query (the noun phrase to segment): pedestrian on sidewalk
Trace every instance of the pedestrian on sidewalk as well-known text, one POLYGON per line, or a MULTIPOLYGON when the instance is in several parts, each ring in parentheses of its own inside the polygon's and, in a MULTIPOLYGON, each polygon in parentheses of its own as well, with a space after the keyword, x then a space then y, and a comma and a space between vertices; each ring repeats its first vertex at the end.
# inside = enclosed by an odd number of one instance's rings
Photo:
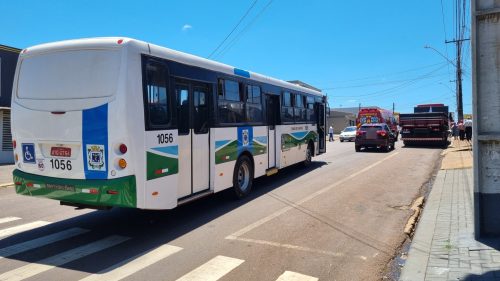
POLYGON ((455 121, 452 125, 452 135, 455 141, 456 140, 458 139, 459 132, 458 127, 455 121))
POLYGON ((472 137, 472 120, 470 119, 466 119, 464 122, 465 132, 466 140, 470 142, 472 137))
POLYGON ((331 125, 329 128, 329 142, 335 141, 334 140, 333 135, 334 131, 333 133, 333 128, 331 125))
POLYGON ((460 120, 458 124, 459 133, 459 137, 461 141, 465 140, 465 127, 463 123, 463 120, 460 120))

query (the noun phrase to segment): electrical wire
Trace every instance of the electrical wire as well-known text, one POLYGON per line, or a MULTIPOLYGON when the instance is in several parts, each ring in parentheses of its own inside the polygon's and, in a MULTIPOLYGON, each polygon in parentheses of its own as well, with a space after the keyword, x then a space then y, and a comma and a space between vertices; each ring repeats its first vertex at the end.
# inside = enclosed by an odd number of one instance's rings
POLYGON ((231 35, 238 27, 250 12, 254 7, 258 1, 259 0, 254 0, 254 1, 251 5, 247 10, 244 15, 240 18, 238 22, 233 28, 231 31, 224 39, 211 53, 208 57, 209 58, 211 58, 216 51, 222 46, 231 35))
POLYGON ((250 28, 262 15, 267 9, 273 1, 274 0, 270 0, 247 25, 236 34, 233 38, 215 57, 219 57, 219 58, 225 55, 238 41, 250 28))

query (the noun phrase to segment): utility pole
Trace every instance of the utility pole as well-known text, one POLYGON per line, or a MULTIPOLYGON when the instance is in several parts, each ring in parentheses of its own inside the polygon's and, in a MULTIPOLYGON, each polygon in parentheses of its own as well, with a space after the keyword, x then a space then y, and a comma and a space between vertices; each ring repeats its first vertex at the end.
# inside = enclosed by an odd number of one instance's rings
POLYGON ((394 116, 395 110, 395 104, 393 101, 392 108, 392 112, 394 116))
POLYGON ((466 41, 471 39, 458 39, 456 40, 445 41, 445 43, 455 43, 456 45, 456 57, 457 55, 456 64, 456 88, 457 110, 457 119, 459 120, 463 120, 463 108, 462 87, 462 79, 461 58, 461 51, 462 41, 466 41))

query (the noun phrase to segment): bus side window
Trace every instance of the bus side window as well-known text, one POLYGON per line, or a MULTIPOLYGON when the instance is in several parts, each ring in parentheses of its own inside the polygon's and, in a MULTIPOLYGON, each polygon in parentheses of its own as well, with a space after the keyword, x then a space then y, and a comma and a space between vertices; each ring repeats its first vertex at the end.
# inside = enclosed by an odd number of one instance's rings
POLYGON ((148 127, 165 127, 170 121, 170 114, 168 96, 168 85, 167 81, 168 75, 167 69, 165 65, 154 61, 147 61, 145 68, 145 100, 146 102, 145 107, 147 119, 146 122, 148 127))
POLYGON ((263 121, 262 110, 262 105, 261 90, 259 86, 257 86, 247 85, 247 96, 246 111, 247 121, 253 123, 259 123, 263 121))
POLYGON ((314 97, 308 96, 307 95, 306 102, 306 121, 313 122, 315 122, 314 105, 314 97))
POLYGON ((219 122, 224 124, 233 123, 243 123, 245 114, 244 109, 244 89, 241 89, 241 83, 235 82, 237 81, 219 79, 219 83, 218 104, 218 110, 219 122))
POLYGON ((292 95, 290 92, 286 91, 282 93, 282 111, 281 118, 284 124, 285 123, 293 123, 294 119, 294 115, 292 99, 292 95))

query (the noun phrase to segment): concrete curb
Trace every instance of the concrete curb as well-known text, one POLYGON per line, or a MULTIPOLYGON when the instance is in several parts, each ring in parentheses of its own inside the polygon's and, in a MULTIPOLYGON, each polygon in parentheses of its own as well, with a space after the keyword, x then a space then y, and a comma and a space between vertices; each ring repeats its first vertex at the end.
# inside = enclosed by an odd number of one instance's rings
POLYGON ((0 184, 0 188, 5 187, 12 186, 15 184, 13 183, 3 183, 5 184, 0 184))
POLYGON ((438 213, 446 174, 446 170, 439 170, 423 211, 423 213, 417 228, 412 242, 410 248, 407 260, 404 266, 399 280, 404 281, 411 281, 424 280, 430 255, 435 226, 436 226, 438 213))

